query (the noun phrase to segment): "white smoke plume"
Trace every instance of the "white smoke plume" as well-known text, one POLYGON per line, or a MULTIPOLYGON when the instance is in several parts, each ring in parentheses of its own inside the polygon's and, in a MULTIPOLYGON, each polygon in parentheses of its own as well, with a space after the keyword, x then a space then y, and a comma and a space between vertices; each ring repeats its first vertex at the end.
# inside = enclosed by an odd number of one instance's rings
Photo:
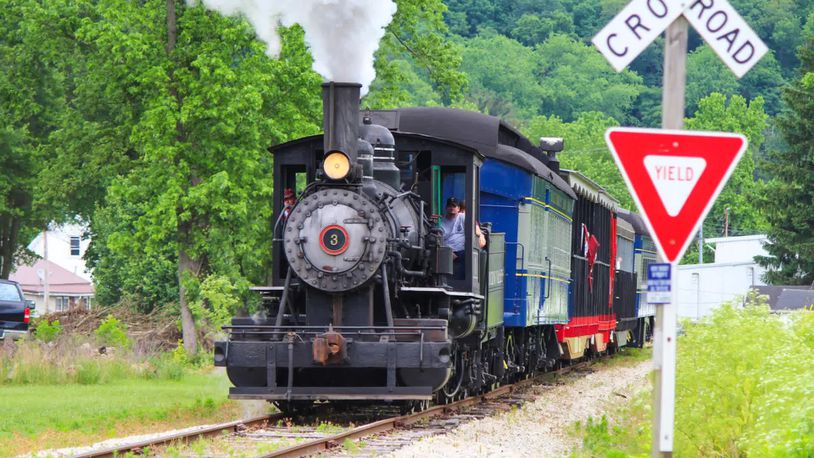
MULTIPOLYGON (((363 95, 375 77, 375 71, 373 66, 374 54, 396 10, 396 3, 391 0, 201 0, 204 5, 225 15, 243 15, 254 27, 259 38, 267 44, 267 54, 273 57, 279 56, 281 45, 277 29, 278 24, 288 27, 298 23, 304 28, 306 41, 314 58, 313 69, 329 81, 361 83, 363 95)), ((191 3, 198 3, 194 0, 186 0, 191 3)))

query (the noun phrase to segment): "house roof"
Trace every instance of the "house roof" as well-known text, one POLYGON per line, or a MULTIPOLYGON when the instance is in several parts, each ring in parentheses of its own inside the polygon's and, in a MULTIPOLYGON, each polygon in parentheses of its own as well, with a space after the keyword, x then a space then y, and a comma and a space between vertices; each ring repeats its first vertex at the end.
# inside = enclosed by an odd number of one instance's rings
POLYGON ((64 294, 67 295, 94 295, 94 288, 91 282, 80 277, 50 261, 39 259, 32 265, 21 265, 10 275, 10 279, 19 283, 24 292, 29 293, 44 293, 44 287, 43 280, 41 279, 47 263, 49 274, 49 294, 54 295, 64 294))
POLYGON ((756 286, 755 288, 759 294, 769 296, 768 304, 772 310, 794 310, 809 307, 814 304, 814 290, 807 286, 785 285, 786 286, 756 286))
POLYGON ((736 236, 724 237, 708 238, 704 239, 705 243, 734 243, 750 241, 767 241, 767 234, 754 234, 756 235, 736 236))

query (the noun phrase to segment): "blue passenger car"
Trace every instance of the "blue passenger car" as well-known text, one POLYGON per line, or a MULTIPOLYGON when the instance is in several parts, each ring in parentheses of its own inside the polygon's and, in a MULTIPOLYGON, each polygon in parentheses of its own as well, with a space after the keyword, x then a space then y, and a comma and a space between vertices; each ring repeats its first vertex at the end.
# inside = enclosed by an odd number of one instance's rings
POLYGON ((504 313, 505 327, 523 327, 566 323, 568 319, 568 305, 570 278, 571 225, 575 194, 561 178, 540 162, 511 147, 500 145, 497 155, 486 160, 481 169, 481 214, 483 219, 492 222, 494 231, 506 233, 506 291, 504 313), (524 158, 526 164, 520 164, 514 158, 524 158))

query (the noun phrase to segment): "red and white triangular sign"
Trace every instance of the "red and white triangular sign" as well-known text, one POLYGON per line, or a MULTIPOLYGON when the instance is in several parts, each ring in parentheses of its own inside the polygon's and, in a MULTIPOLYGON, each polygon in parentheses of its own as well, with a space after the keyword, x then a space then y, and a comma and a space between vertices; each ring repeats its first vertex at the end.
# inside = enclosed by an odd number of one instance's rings
POLYGON ((610 128, 606 133, 606 141, 661 255, 669 262, 675 262, 681 258, 698 228, 731 175, 747 147, 747 140, 743 135, 728 133, 629 128, 610 128))

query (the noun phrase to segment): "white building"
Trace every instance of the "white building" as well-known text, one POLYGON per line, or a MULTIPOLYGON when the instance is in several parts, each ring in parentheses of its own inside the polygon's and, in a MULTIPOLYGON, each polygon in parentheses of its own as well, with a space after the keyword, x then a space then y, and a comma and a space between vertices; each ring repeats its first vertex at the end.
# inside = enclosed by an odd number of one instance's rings
POLYGON ((737 297, 745 297, 751 287, 765 285, 762 278, 766 270, 754 261, 754 257, 768 254, 763 246, 767 240, 766 235, 744 236, 706 239, 705 243, 716 245, 714 262, 709 264, 679 265, 678 270, 679 291, 678 296, 678 317, 697 319, 711 313, 714 308, 737 297))
MULTIPOLYGON (((87 269, 83 257, 90 243, 90 239, 82 239, 85 227, 75 224, 68 224, 53 228, 47 231, 48 260, 71 273, 92 282, 92 274, 87 269)), ((39 256, 44 258, 44 237, 42 231, 28 244, 28 249, 39 256)))
POLYGON ((26 298, 35 302, 37 315, 68 310, 74 307, 79 307, 88 309, 92 307, 95 293, 91 274, 86 267, 83 257, 90 243, 90 239, 83 239, 84 227, 74 224, 70 224, 48 229, 46 233, 39 233, 28 246, 29 250, 41 257, 29 265, 18 265, 9 277, 20 284, 26 298), (45 241, 47 241, 47 262, 45 258, 45 241), (48 302, 45 301, 45 293, 48 289, 48 302), (46 274, 49 286, 46 288, 46 274))

